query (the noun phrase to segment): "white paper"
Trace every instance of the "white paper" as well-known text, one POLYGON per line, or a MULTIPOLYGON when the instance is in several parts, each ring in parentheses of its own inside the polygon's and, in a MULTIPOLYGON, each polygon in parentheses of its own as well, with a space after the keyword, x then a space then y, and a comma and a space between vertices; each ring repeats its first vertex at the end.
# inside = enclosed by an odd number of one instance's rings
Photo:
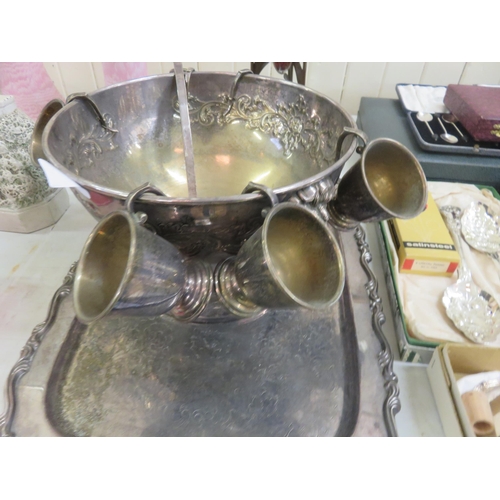
POLYGON ((67 187, 76 189, 80 193, 87 198, 90 199, 90 195, 88 191, 75 182, 66 175, 60 171, 50 163, 43 159, 38 159, 38 162, 43 170, 47 179, 49 186, 55 188, 65 188, 67 187))
POLYGON ((404 106, 410 111, 434 113, 448 113, 448 110, 444 104, 444 97, 446 93, 447 87, 442 87, 411 85, 400 85, 398 87, 404 106))
MULTIPOLYGON (((472 390, 479 385, 484 382, 495 381, 500 381, 500 371, 491 371, 489 372, 485 372, 468 375, 458 380, 457 383, 458 388, 461 395, 472 390)), ((490 402, 497 397, 499 396, 500 388, 496 388, 494 389, 490 389, 487 393, 488 395, 488 399, 490 402)))

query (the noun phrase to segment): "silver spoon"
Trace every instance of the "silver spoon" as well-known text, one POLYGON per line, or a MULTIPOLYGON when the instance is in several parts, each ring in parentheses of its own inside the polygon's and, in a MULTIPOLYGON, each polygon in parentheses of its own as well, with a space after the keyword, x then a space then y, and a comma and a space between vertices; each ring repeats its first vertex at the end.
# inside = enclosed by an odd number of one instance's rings
POLYGON ((443 114, 441 117, 444 122, 453 125, 461 137, 465 142, 468 142, 468 137, 464 135, 461 131, 457 126, 456 123, 459 120, 452 114, 443 114))
POLYGON ((500 307, 493 297, 487 292, 477 287, 473 281, 471 272, 465 262, 460 235, 462 210, 458 207, 452 206, 445 206, 441 208, 441 212, 449 229, 460 257, 460 264, 458 270, 458 278, 456 283, 446 288, 442 300, 448 316, 459 330, 470 340, 479 344, 494 341, 500 333, 500 307))
POLYGON ((432 114, 428 113, 421 112, 417 112, 416 118, 420 121, 426 123, 427 126, 434 140, 437 141, 438 137, 438 136, 432 129, 429 124, 429 122, 433 120, 433 118, 432 114))
POLYGON ((500 261, 499 253, 500 251, 500 212, 496 212, 488 204, 480 202, 472 202, 464 211, 461 220, 462 235, 467 243, 473 248, 481 252, 488 254, 497 261, 500 261))
POLYGON ((444 133, 439 136, 445 141, 451 144, 455 144, 459 141, 457 137, 453 135, 448 133, 441 120, 437 115, 436 117, 444 132, 444 133))

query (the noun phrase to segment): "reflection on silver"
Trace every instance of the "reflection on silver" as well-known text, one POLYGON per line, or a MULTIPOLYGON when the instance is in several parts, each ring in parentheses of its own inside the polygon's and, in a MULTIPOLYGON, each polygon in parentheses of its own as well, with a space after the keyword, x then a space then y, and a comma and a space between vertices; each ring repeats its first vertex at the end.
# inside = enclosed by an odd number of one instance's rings
POLYGON ((161 189, 166 196, 144 196, 138 203, 138 210, 148 215, 148 221, 158 234, 172 243, 186 255, 220 252, 235 254, 262 223, 261 212, 268 202, 260 193, 240 194, 249 181, 264 183, 274 190, 280 202, 286 201, 299 191, 326 179, 336 182, 344 165, 357 148, 352 135, 343 142, 340 158, 336 156, 338 140, 346 127, 356 129, 352 117, 336 103, 300 85, 275 79, 247 74, 236 83, 236 75, 231 73, 194 72, 190 75, 188 102, 195 166, 197 199, 189 195, 177 91, 174 74, 154 76, 126 82, 93 92, 90 96, 98 107, 108 127, 120 132, 113 133, 103 128, 87 102, 77 98, 58 111, 43 130, 41 147, 49 162, 88 191, 91 199, 76 198, 98 219, 123 208, 124 200, 135 187, 149 182, 161 189), (231 88, 235 88, 233 105, 227 114, 231 100, 231 88))
POLYGON ((288 309, 300 307, 316 310, 328 310, 341 296, 345 280, 345 269, 343 257, 335 235, 316 213, 300 205, 292 203, 282 203, 271 209, 267 215, 263 225, 248 240, 235 257, 230 257, 217 266, 214 279, 217 295, 226 308, 234 314, 241 317, 248 317, 258 314, 265 308, 281 308, 288 309))
POLYGON ((30 337, 20 353, 20 357, 10 372, 7 380, 6 389, 7 402, 5 414, 0 415, 0 437, 12 437, 15 435, 11 429, 18 401, 18 397, 16 389, 20 379, 29 371, 36 353, 42 341, 53 325, 55 321, 61 302, 71 293, 77 264, 77 262, 74 262, 64 279, 62 284, 55 293, 50 303, 46 319, 35 327, 32 332, 30 337))
POLYGON ((450 232, 460 255, 460 264, 458 270, 458 281, 446 289, 442 299, 448 316, 459 330, 463 332, 466 337, 472 341, 479 344, 494 341, 500 333, 500 316, 499 305, 491 295, 485 291, 480 289, 474 284, 471 272, 465 262, 461 245, 460 226, 461 209, 453 206, 447 206, 440 208, 450 232))
POLYGON ((401 409, 400 394, 397 375, 395 373, 393 367, 394 358, 389 344, 383 331, 382 327, 386 320, 383 309, 382 300, 378 293, 378 283, 375 275, 370 267, 372 256, 367 240, 365 231, 359 224, 353 233, 360 253, 360 262, 364 271, 369 279, 365 286, 370 302, 370 309, 372 312, 372 325, 377 338, 380 344, 381 350, 378 355, 379 365, 384 376, 385 386, 387 394, 383 407, 384 420, 390 436, 398 436, 395 421, 395 416, 401 409))
POLYGON ((174 70, 176 81, 177 94, 179 99, 179 107, 183 140, 183 146, 187 184, 189 197, 197 198, 195 168, 192 135, 188 107, 188 99, 184 71, 180 62, 174 62, 174 70))
POLYGON ((480 391, 487 392, 492 391, 500 387, 500 379, 491 379, 482 382, 476 386, 475 386, 473 390, 476 391, 480 391))
POLYGON ((339 182, 336 196, 328 205, 328 212, 332 223, 342 230, 355 228, 360 222, 374 222, 396 217, 404 219, 409 219, 415 217, 422 212, 427 201, 427 185, 425 175, 420 164, 415 156, 402 144, 392 139, 380 138, 370 142, 363 150, 362 155, 339 182))
POLYGON ((475 249, 485 253, 492 254, 498 261, 498 255, 494 255, 500 251, 500 214, 490 206, 481 202, 473 202, 464 210, 461 221, 462 227, 462 234, 466 242, 475 249))
MULTIPOLYGON (((207 332, 207 326, 180 323, 167 316, 156 318, 122 318, 118 321, 104 321, 91 328, 74 321, 71 296, 76 262, 52 299, 46 320, 36 327, 8 378, 6 413, 0 416, 0 436, 61 435, 65 421, 70 424, 68 431, 76 431, 75 425, 91 426, 104 417, 110 425, 100 429, 100 434, 127 435, 161 435, 161 431, 185 435, 198 435, 203 427, 206 435, 215 434, 217 422, 224 435, 358 435, 397 435, 394 418, 400 407, 397 379, 392 369, 393 357, 380 327, 385 320, 375 278, 369 267, 371 255, 364 232, 358 227, 354 236, 361 254, 361 265, 371 280, 366 286, 370 299, 370 312, 364 299, 354 309, 350 296, 366 297, 362 292, 364 280, 357 271, 354 239, 345 234, 343 240, 352 271, 350 287, 346 285, 342 298, 334 305, 332 314, 300 309, 293 312, 279 311, 264 315, 261 323, 240 321, 236 330, 225 332, 223 324, 207 332), (102 371, 106 367, 90 363, 91 376, 74 380, 75 373, 68 373, 55 363, 56 359, 73 366, 76 355, 92 360, 95 352, 115 362, 120 369, 109 373, 114 378, 96 377, 95 367, 102 371), (74 386, 72 407, 82 412, 76 420, 53 420, 58 401, 63 404, 58 384, 71 384, 72 380, 86 382, 89 392, 81 385, 74 386), (105 395, 110 406, 105 413, 91 413, 102 402, 94 398, 88 406, 88 398, 111 381, 122 384, 122 395, 110 390, 105 395), (154 377, 155 372, 177 383, 176 394, 154 377), (178 349, 167 357, 162 357, 169 344, 178 349), (369 346, 362 354, 358 352, 357 340, 369 346), (243 413, 234 412, 235 405, 246 402, 243 413), (164 326, 175 325, 172 335, 165 335, 164 326), (224 368, 235 373, 234 377, 220 376, 224 368), (282 398, 276 399, 277 390, 289 388, 282 398), (323 405, 329 394, 334 398, 328 408, 323 405), (99 348, 103 344, 114 347, 108 352, 99 348), (124 358, 134 359, 135 365, 124 362, 124 358), (249 425, 240 427, 242 417, 249 425), (374 363, 378 351, 379 367, 374 363), (237 387, 232 392, 227 390, 230 385, 237 387), (210 375, 205 380, 202 368, 210 375), (76 346, 80 338, 85 345, 76 346), (185 401, 179 401, 179 395, 184 395, 185 401), (257 391, 247 391, 253 385, 257 391), (195 378, 199 385, 190 384, 195 378)), ((85 363, 73 367, 85 371, 85 363)))

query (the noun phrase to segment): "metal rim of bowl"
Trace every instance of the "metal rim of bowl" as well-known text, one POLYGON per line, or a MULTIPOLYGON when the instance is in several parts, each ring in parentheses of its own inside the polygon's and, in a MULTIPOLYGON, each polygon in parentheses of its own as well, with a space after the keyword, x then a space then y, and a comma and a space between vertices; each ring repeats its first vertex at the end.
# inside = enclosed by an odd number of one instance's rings
MULTIPOLYGON (((93 182, 83 179, 67 169, 54 158, 49 150, 47 137, 59 113, 67 106, 75 106, 77 103, 71 102, 59 110, 48 122, 42 134, 42 148, 46 155, 48 161, 55 167, 81 186, 103 195, 125 200, 129 194, 128 192, 115 190, 111 188, 105 188, 93 182)), ((165 205, 173 204, 186 206, 204 204, 216 204, 229 202, 234 203, 242 203, 252 200, 256 200, 264 196, 259 193, 251 193, 220 197, 200 198, 176 198, 165 196, 150 195, 146 194, 141 198, 141 202, 165 205)), ((318 182, 327 177, 341 165, 344 165, 354 152, 357 147, 355 138, 347 152, 332 165, 318 173, 299 182, 272 190, 278 195, 296 192, 318 182)), ((305 93, 311 93, 324 99, 336 106, 347 119, 351 127, 357 128, 352 116, 338 103, 320 93, 298 84, 284 80, 277 80, 284 85, 302 89, 305 93)), ((173 74, 161 74, 128 80, 90 92, 87 96, 92 97, 99 93, 127 84, 154 79, 161 77, 168 78, 174 78, 173 74)), ((211 74, 235 76, 237 73, 225 72, 196 72, 201 75, 211 74)), ((276 79, 259 75, 251 74, 246 76, 262 80, 276 80, 276 79)))

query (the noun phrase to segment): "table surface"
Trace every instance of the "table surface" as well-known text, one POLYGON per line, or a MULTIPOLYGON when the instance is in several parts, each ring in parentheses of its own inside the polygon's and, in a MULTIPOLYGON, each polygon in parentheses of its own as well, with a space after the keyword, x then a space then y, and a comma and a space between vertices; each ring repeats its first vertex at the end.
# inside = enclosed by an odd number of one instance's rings
MULTIPOLYGON (((68 210, 54 226, 28 234, 0 232, 0 384, 5 388, 8 375, 18 358, 34 327, 45 320, 49 303, 56 290, 62 283, 71 265, 78 260, 85 241, 96 222, 69 191, 70 203, 68 210)), ((394 369, 399 381, 402 408, 396 419, 399 436, 442 436, 443 432, 424 365, 412 364, 399 361, 395 334, 381 264, 380 248, 373 225, 365 225, 367 239, 373 255, 372 269, 377 277, 379 290, 387 320, 384 331, 396 360, 394 369)), ((0 415, 6 410, 6 396, 0 399, 0 415)))

